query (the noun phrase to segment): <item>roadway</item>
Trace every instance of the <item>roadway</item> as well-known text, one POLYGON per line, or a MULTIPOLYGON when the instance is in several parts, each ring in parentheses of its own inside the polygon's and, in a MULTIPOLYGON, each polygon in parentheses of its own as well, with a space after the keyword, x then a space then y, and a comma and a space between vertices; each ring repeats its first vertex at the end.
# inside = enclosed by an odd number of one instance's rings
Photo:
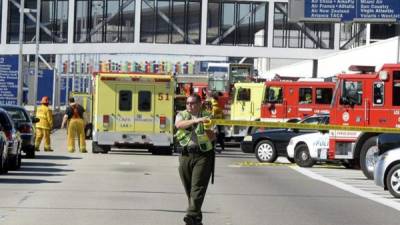
MULTIPOLYGON (((154 156, 144 151, 114 151, 109 154, 95 154, 67 153, 66 149, 65 130, 58 130, 53 135, 53 146, 56 152, 50 153, 39 152, 36 159, 23 159, 22 169, 15 171, 11 171, 6 175, 0 175, 0 224, 11 225, 37 224, 44 225, 108 225, 112 224, 127 225, 169 225, 184 224, 182 220, 186 205, 186 198, 177 173, 178 160, 176 156, 154 156)), ((397 225, 400 220, 400 200, 395 200, 388 194, 363 177, 362 172, 357 170, 348 170, 341 167, 326 167, 322 165, 309 169, 303 169, 288 163, 282 158, 278 164, 257 164, 254 156, 242 154, 237 146, 231 146, 224 152, 217 155, 215 185, 210 185, 203 208, 204 214, 204 224, 209 225, 335 225, 343 224, 350 225, 397 225)))

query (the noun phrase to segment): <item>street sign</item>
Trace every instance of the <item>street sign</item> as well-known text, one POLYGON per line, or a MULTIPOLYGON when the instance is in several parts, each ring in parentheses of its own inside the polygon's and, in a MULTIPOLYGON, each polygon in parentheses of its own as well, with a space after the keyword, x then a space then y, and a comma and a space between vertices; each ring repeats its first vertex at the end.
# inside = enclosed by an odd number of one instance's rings
POLYGON ((18 56, 16 55, 1 55, 0 58, 0 104, 15 105, 17 105, 18 77, 18 56))
POLYGON ((344 22, 381 22, 383 23, 400 21, 400 0, 289 0, 289 9, 293 11, 289 13, 289 18, 293 16, 292 20, 316 21, 315 22, 321 21, 344 22), (302 4, 305 7, 297 7, 302 4), (300 9, 303 12, 299 12, 300 9))

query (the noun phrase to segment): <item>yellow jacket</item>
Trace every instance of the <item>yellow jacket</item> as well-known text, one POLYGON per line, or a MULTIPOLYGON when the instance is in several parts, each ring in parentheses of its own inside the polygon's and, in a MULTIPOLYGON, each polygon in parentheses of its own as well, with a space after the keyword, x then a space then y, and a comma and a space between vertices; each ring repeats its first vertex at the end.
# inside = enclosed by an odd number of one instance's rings
POLYGON ((211 113, 213 117, 213 118, 218 119, 222 119, 223 117, 223 111, 219 106, 218 102, 214 99, 212 99, 211 102, 212 106, 212 110, 211 113))
POLYGON ((47 129, 51 130, 53 126, 53 117, 52 112, 49 108, 49 107, 45 105, 41 105, 37 110, 36 117, 40 119, 40 120, 36 125, 37 128, 47 129))

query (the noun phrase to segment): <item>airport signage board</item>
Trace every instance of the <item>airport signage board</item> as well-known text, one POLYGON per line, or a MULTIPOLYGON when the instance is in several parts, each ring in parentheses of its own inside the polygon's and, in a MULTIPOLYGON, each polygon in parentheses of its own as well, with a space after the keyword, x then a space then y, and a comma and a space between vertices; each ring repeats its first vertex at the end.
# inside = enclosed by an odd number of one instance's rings
POLYGON ((39 70, 38 79, 37 99, 36 102, 37 105, 40 105, 40 102, 43 96, 48 96, 50 104, 52 104, 53 90, 54 71, 53 70, 45 69, 43 70, 39 70))
POLYGON ((18 82, 18 55, 0 55, 0 104, 17 105, 18 82))
POLYGON ((295 11, 303 10, 303 12, 288 13, 291 15, 296 15, 300 20, 311 21, 316 21, 351 22, 383 22, 381 23, 389 22, 396 22, 400 21, 400 0, 290 0, 290 4, 289 8, 295 11), (304 8, 300 7, 297 7, 303 4, 304 8))

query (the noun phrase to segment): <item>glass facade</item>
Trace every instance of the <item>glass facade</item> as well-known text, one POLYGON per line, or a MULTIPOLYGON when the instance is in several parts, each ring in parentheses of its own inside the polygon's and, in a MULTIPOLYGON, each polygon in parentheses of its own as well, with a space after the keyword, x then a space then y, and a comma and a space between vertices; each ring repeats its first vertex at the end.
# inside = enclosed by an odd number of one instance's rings
POLYGON ((280 3, 276 2, 274 9, 274 20, 273 43, 273 47, 292 48, 311 48, 330 49, 334 49, 334 24, 325 24, 311 23, 307 24, 303 23, 292 23, 288 22, 288 18, 287 14, 288 10, 288 3, 280 3))
MULTIPOLYGON (((2 22, 2 1, 0 1, 0 36, 1 38, 1 34, 2 22)), ((1 44, 1 39, 0 42, 1 44)))
POLYGON ((142 0, 141 5, 141 27, 140 42, 147 43, 162 43, 185 44, 200 44, 201 13, 201 0, 142 0))
MULTIPOLYGON (((40 43, 67 43, 68 17, 68 0, 42 0, 41 5, 42 6, 41 11, 40 20, 43 26, 40 30, 40 43)), ((7 43, 18 43, 19 39, 19 20, 20 16, 18 8, 14 2, 19 4, 19 0, 14 1, 9 1, 8 18, 8 22, 7 43)), ((31 11, 29 16, 25 13, 24 22, 25 26, 24 33, 24 43, 34 43, 36 34, 36 13, 31 11)), ((36 0, 31 0, 29 1, 25 1, 25 8, 36 9, 37 4, 36 0)))
MULTIPOLYGON (((178 44, 200 44, 202 5, 201 0, 41 0, 41 19, 40 43, 67 43, 68 33, 68 14, 70 1, 75 3, 75 9, 73 35, 73 43, 134 43, 135 13, 140 13, 141 21, 136 31, 140 32, 138 42, 145 43, 178 44), (140 12, 135 12, 135 1, 141 1, 141 7, 140 12)), ((207 11, 206 45, 246 46, 267 46, 267 40, 268 36, 272 37, 272 47, 287 48, 334 49, 334 24, 322 23, 296 23, 288 22, 288 3, 274 1, 273 6, 267 2, 252 0, 241 1, 229 0, 208 0, 207 11), (268 33, 268 7, 274 8, 273 21, 269 21, 273 27, 273 33, 268 33)), ((353 24, 340 24, 340 49, 348 49, 366 44, 366 24, 353 24)), ((8 0, 8 14, 6 19, 0 14, 0 32, 3 19, 7 21, 7 32, 5 32, 7 43, 16 44, 19 39, 19 10, 17 6, 21 0, 8 0)), ((371 42, 397 35, 400 25, 388 24, 371 24, 371 42)), ((35 43, 36 25, 36 12, 25 13, 24 43, 35 43)), ((25 8, 36 9, 36 0, 25 0, 25 8)), ((2 13, 1 9, 3 1, 0 0, 0 13, 2 13)))
POLYGON ((79 43, 86 43, 88 42, 97 43, 108 42, 106 43, 125 42, 134 42, 134 28, 135 6, 135 0, 76 0, 75 7, 75 15, 74 42, 79 43))
POLYGON ((267 46, 267 40, 268 8, 268 2, 231 2, 220 0, 210 0, 208 4, 207 31, 207 44, 214 45, 232 45, 255 46, 267 46))

